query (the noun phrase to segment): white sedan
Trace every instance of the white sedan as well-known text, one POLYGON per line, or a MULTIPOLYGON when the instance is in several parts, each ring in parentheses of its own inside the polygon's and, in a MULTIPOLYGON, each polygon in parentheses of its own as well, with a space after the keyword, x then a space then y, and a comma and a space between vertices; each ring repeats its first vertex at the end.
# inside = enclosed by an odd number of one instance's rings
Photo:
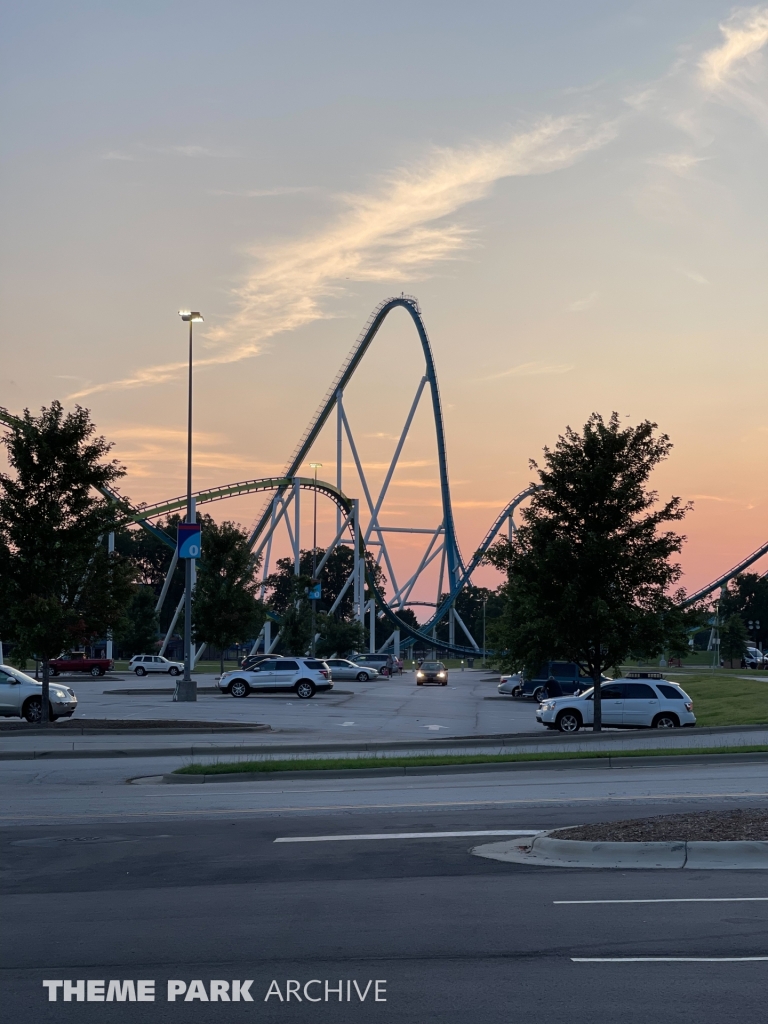
MULTIPOLYGON (((608 727, 635 728, 674 728, 682 726, 694 726, 696 722, 692 700, 678 684, 663 679, 660 673, 629 673, 625 679, 603 683, 601 689, 602 724, 608 727)), ((581 694, 542 700, 536 714, 536 720, 549 728, 568 733, 576 732, 584 725, 592 725, 594 720, 593 688, 581 694)))
POLYGON ((178 676, 183 672, 184 667, 183 663, 170 661, 164 657, 159 656, 139 655, 135 655, 131 660, 129 664, 129 671, 133 671, 137 676, 141 677, 151 672, 167 673, 173 676, 178 676))

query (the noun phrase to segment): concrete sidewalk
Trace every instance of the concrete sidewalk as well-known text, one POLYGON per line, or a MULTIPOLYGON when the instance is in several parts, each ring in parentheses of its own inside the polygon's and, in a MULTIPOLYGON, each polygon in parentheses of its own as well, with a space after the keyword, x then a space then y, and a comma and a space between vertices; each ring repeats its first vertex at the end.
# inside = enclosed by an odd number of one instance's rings
POLYGON ((383 755, 544 753, 608 750, 690 749, 723 747, 734 750, 747 746, 768 745, 768 725, 755 725, 674 730, 608 731, 598 734, 584 733, 568 736, 546 732, 493 734, 396 740, 361 739, 346 741, 317 741, 316 734, 303 740, 281 732, 269 733, 217 732, 204 735, 178 730, 158 735, 75 735, 59 734, 26 736, 18 733, 0 736, 0 760, 182 756, 207 759, 233 755, 255 759, 302 758, 328 755, 349 757, 383 755))

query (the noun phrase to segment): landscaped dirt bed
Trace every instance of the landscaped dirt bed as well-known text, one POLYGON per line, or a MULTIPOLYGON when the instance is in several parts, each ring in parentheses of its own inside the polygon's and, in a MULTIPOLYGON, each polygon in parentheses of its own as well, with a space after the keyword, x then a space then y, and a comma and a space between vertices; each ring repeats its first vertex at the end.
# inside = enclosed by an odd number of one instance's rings
POLYGON ((755 840, 768 841, 768 810, 749 809, 714 812, 701 812, 660 816, 607 823, 601 823, 554 831, 552 838, 599 842, 726 841, 755 840))

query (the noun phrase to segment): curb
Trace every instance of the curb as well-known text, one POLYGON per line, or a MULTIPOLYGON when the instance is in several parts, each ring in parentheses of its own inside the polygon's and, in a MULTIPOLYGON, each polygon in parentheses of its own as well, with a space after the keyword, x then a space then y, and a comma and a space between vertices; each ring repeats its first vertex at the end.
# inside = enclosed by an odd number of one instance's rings
POLYGON ((264 771, 185 775, 170 773, 162 775, 162 782, 169 784, 201 784, 251 782, 279 779, 361 778, 461 774, 514 771, 586 769, 616 769, 638 767, 663 767, 694 764, 761 763, 768 762, 768 751, 760 752, 646 757, 594 758, 536 761, 497 762, 453 765, 396 766, 376 768, 321 769, 264 771))
MULTIPOLYGON (((41 750, 12 748, 0 751, 0 760, 32 760, 36 759, 174 756, 194 756, 200 754, 258 754, 262 755, 338 753, 342 755, 371 754, 387 752, 438 754, 456 750, 501 753, 524 753, 533 744, 543 748, 549 743, 570 747, 587 741, 602 749, 610 743, 618 749, 637 738, 637 731, 595 734, 574 737, 533 733, 486 734, 478 736, 450 736, 431 739, 315 742, 209 745, 204 748, 197 746, 192 738, 215 732, 244 733, 243 727, 222 723, 222 729, 212 723, 207 730, 190 730, 185 737, 190 745, 120 749, 103 748, 79 749, 61 747, 41 750)), ((708 727, 696 730, 696 736, 728 736, 732 734, 768 733, 768 725, 746 726, 708 727)), ((145 731, 147 735, 183 737, 184 730, 177 727, 166 731, 159 728, 145 731)), ((0 744, 3 736, 14 737, 41 735, 23 730, 0 730, 0 744)), ((129 730, 104 729, 102 734, 112 736, 142 734, 138 728, 129 730)), ((55 726, 44 734, 48 737, 78 735, 69 729, 56 732, 55 726)), ((669 750, 689 749, 694 753, 697 747, 683 747, 670 743, 669 750)), ((270 727, 254 723, 253 731, 267 731, 270 727)), ((83 735, 99 735, 99 730, 89 730, 83 735)), ((665 754, 649 760, 657 764, 665 754)), ((643 757, 642 748, 637 748, 637 757, 643 757)), ((684 756, 688 759, 698 755, 692 753, 684 756)))
POLYGON ((477 856, 504 862, 546 867, 611 869, 768 870, 768 842, 750 841, 612 842, 596 842, 556 839, 547 833, 528 840, 517 840, 488 844, 472 848, 471 853, 477 856))

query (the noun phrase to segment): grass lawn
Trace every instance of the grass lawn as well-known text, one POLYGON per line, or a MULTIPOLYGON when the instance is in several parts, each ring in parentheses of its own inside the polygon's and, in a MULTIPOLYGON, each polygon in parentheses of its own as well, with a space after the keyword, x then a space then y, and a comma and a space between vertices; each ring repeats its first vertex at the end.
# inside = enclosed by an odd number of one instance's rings
MULTIPOLYGON (((305 770, 327 770, 448 765, 462 765, 538 761, 551 761, 642 756, 681 756, 703 754, 733 753, 735 748, 721 747, 704 748, 565 752, 489 755, 476 754, 462 755, 432 755, 397 757, 376 756, 353 758, 327 758, 223 762, 212 764, 193 763, 175 770, 174 774, 187 775, 203 775, 271 772, 287 772, 305 770)), ((765 745, 739 747, 738 752, 763 752, 768 750, 765 745)))
POLYGON ((701 726, 711 726, 768 723, 768 677, 765 673, 755 674, 754 680, 738 678, 746 674, 746 670, 722 670, 700 674, 695 671, 677 672, 673 671, 664 672, 667 678, 680 684, 693 700, 697 724, 701 726))

